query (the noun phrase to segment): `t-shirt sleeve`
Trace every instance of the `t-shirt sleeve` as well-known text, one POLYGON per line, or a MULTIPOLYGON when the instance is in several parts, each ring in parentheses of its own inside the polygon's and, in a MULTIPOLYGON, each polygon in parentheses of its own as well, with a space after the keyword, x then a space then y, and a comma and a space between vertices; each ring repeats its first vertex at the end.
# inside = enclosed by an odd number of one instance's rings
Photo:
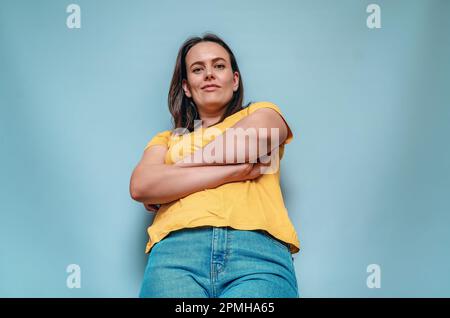
POLYGON ((286 139, 284 143, 287 144, 291 142, 293 138, 293 134, 289 126, 280 109, 278 106, 270 102, 256 102, 258 103, 251 104, 249 107, 249 114, 250 114, 259 109, 264 108, 269 108, 274 110, 281 116, 284 121, 286 125, 288 130, 288 134, 286 139))
POLYGON ((171 132, 170 130, 166 130, 157 134, 149 141, 144 149, 144 151, 150 147, 150 146, 157 145, 163 145, 167 147, 168 147, 170 138, 171 136, 171 132))

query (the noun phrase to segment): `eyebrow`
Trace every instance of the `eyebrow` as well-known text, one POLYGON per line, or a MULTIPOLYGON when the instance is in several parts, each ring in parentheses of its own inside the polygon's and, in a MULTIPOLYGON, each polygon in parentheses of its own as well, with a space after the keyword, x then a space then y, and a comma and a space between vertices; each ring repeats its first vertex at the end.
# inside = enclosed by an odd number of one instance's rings
MULTIPOLYGON (((214 62, 218 60, 224 60, 225 62, 227 61, 223 58, 221 57, 217 57, 213 59, 212 58, 212 62, 214 62)), ((203 64, 205 63, 201 61, 197 61, 193 63, 190 65, 190 69, 193 65, 198 64, 203 64)))

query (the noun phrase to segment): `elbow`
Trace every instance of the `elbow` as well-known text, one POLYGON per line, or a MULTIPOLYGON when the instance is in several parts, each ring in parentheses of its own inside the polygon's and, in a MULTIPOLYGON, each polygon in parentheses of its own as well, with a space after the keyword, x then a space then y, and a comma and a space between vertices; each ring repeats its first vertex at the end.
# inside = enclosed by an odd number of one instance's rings
POLYGON ((162 203, 158 201, 158 194, 156 190, 157 188, 153 185, 148 183, 144 184, 141 184, 132 179, 130 183, 129 191, 132 199, 139 202, 151 204, 158 204, 162 203))
POLYGON ((149 173, 143 174, 140 168, 138 168, 133 171, 130 181, 129 188, 129 192, 132 199, 139 202, 153 204, 160 204, 160 198, 161 196, 159 184, 161 179, 159 175, 156 171, 153 173, 149 173))
POLYGON ((143 202, 143 200, 144 198, 142 189, 132 180, 131 180, 129 189, 130 195, 132 199, 139 202, 143 202))
POLYGON ((149 194, 148 193, 148 189, 152 187, 147 186, 149 185, 144 184, 143 179, 139 177, 135 170, 130 180, 129 188, 129 192, 132 199, 139 202, 144 202, 147 198, 149 194))

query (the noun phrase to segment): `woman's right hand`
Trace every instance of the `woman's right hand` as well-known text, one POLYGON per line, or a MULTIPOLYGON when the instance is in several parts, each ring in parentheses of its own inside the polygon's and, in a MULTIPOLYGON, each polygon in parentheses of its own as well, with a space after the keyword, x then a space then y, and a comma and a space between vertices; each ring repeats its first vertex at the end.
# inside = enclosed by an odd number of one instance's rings
POLYGON ((257 163, 242 163, 244 164, 239 164, 233 165, 234 169, 235 169, 234 173, 230 176, 230 178, 229 182, 236 182, 241 181, 252 180, 258 178, 262 173, 263 167, 268 165, 267 164, 257 163))

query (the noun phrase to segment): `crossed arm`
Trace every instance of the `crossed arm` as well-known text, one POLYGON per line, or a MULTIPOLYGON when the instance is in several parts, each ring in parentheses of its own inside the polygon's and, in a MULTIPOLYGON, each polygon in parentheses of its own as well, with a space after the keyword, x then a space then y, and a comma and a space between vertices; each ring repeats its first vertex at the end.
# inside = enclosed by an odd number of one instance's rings
POLYGON ((165 165, 164 160, 168 148, 162 145, 155 145, 146 149, 141 160, 133 171, 130 182, 130 195, 136 201, 143 202, 146 207, 151 205, 167 203, 181 198, 193 193, 206 189, 214 188, 226 183, 250 180, 260 177, 262 163, 255 163, 258 156, 265 155, 285 141, 288 134, 288 129, 284 121, 276 111, 268 108, 263 108, 258 110, 236 123, 233 127, 243 129, 254 128, 256 134, 244 140, 238 140, 234 139, 234 143, 227 142, 228 130, 200 150, 203 156, 201 161, 185 158, 173 165, 165 165), (257 143, 257 152, 251 151, 252 137, 257 143), (275 141, 270 129, 274 128, 278 133, 278 137, 275 141), (259 148, 266 142, 267 147, 259 148), (230 151, 233 143, 233 149, 239 151, 230 151), (211 160, 211 154, 213 155, 215 160, 211 160), (265 128, 269 133, 264 133, 265 128), (238 153, 243 154, 238 157, 238 153))
POLYGON ((191 155, 177 162, 176 165, 184 167, 230 164, 245 163, 255 163, 262 157, 266 155, 285 141, 288 135, 287 127, 281 116, 275 110, 268 108, 263 108, 256 111, 238 122, 229 129, 218 136, 211 142, 191 155))

